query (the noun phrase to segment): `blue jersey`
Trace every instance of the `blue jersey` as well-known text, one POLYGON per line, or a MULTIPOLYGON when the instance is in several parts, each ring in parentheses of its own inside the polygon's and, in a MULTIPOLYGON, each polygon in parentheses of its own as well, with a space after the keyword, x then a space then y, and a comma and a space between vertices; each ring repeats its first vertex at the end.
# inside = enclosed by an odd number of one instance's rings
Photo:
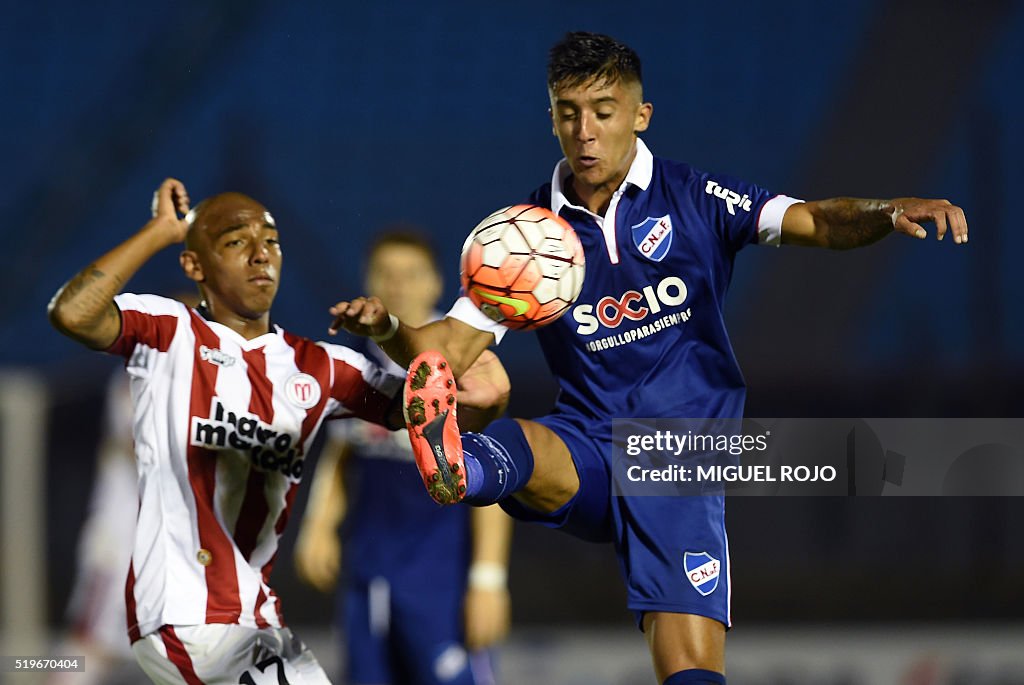
MULTIPOLYGON (((644 611, 661 611, 708 616, 730 626, 729 552, 724 519, 724 497, 613 496, 611 454, 612 418, 730 418, 742 415, 746 388, 724 324, 724 303, 737 251, 752 242, 779 244, 783 214, 796 201, 733 178, 700 172, 685 164, 655 158, 639 139, 635 158, 603 217, 571 203, 562 190, 571 170, 563 159, 550 182, 532 193, 530 203, 549 207, 573 226, 585 251, 586 272, 581 294, 568 313, 537 332, 548 363, 561 388, 554 412, 536 420, 557 435, 568 448, 581 484, 571 500, 554 512, 538 512, 509 497, 500 505, 516 518, 562 529, 588 541, 614 541, 627 588, 628 604, 641 622, 644 611)), ((490 320, 466 298, 461 298, 448 315, 501 338, 504 328, 490 320)), ((522 433, 511 437, 488 433, 516 454, 532 449, 522 433)))
MULTIPOLYGON (((453 591, 461 597, 471 553, 469 509, 465 507, 440 507, 426 494, 413 458, 408 437, 404 430, 396 432, 359 420, 333 422, 330 429, 332 439, 345 441, 351 449, 346 467, 346 487, 349 503, 341 533, 344 546, 342 558, 346 577, 358 582, 384 576, 393 585, 419 586, 443 577, 449 580, 453 591)), ((375 344, 368 343, 364 352, 396 376, 404 371, 388 359, 375 344)))
POLYGON ((778 243, 782 213, 795 201, 731 177, 703 173, 685 164, 654 157, 638 139, 636 159, 603 219, 569 202, 561 190, 569 169, 564 161, 556 169, 554 179, 531 194, 530 203, 548 207, 572 224, 584 247, 587 269, 581 294, 567 315, 537 332, 543 349, 560 389, 556 410, 605 423, 618 417, 740 417, 746 389, 724 322, 724 302, 737 252, 750 242, 778 243))
MULTIPOLYGON (((586 272, 581 293, 570 311, 538 332, 543 351, 560 388, 555 411, 589 420, 610 439, 611 418, 720 418, 741 416, 746 388, 724 323, 724 302, 737 252, 749 243, 779 244, 784 211, 799 200, 771 193, 755 185, 731 177, 700 172, 686 164, 654 157, 638 138, 636 157, 603 218, 569 202, 562 189, 571 170, 563 159, 556 168, 552 180, 532 193, 528 202, 550 208, 573 226, 585 250, 586 272)), ((482 330, 492 331, 500 341, 505 329, 479 312, 467 298, 461 298, 448 315, 482 330)))

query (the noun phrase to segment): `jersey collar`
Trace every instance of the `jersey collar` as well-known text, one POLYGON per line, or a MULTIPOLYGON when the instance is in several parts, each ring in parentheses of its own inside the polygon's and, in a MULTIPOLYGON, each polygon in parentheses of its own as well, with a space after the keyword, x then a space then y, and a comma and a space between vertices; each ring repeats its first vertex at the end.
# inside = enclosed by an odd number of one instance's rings
MULTIPOLYGON (((619 189, 621 193, 630 185, 638 187, 642 190, 646 191, 650 184, 653 174, 653 155, 639 136, 636 141, 636 154, 628 172, 619 189)), ((563 158, 557 163, 552 176, 551 209, 557 216, 563 207, 567 206, 593 214, 587 209, 571 203, 567 198, 563 190, 565 180, 571 175, 571 169, 567 160, 563 158)))
POLYGON ((258 342, 265 342, 274 339, 281 339, 285 331, 272 320, 269 323, 269 328, 268 332, 250 340, 247 340, 242 336, 232 329, 212 319, 209 310, 207 309, 205 301, 201 301, 193 310, 200 315, 208 325, 216 326, 230 336, 235 338, 237 343, 244 349, 253 349, 258 346, 258 342))

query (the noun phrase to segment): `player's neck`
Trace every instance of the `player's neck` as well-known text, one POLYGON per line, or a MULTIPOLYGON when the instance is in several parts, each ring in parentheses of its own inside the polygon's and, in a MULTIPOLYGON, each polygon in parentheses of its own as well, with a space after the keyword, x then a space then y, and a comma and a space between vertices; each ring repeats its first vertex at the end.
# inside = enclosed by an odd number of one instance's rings
POLYGON ((246 340, 251 340, 265 334, 270 331, 270 316, 269 311, 256 318, 249 318, 238 313, 232 311, 222 305, 203 303, 206 305, 199 311, 210 320, 214 321, 234 331, 246 340))
POLYGON ((609 185, 591 186, 582 183, 574 176, 566 191, 567 197, 571 203, 585 208, 595 214, 603 217, 609 208, 611 199, 614 194, 614 190, 618 185, 613 188, 609 185))
POLYGON ((600 184, 593 185, 582 182, 576 174, 571 177, 571 182, 567 184, 566 194, 571 203, 584 207, 596 215, 604 217, 609 208, 611 200, 624 181, 631 167, 636 154, 635 144, 621 171, 612 178, 600 184))

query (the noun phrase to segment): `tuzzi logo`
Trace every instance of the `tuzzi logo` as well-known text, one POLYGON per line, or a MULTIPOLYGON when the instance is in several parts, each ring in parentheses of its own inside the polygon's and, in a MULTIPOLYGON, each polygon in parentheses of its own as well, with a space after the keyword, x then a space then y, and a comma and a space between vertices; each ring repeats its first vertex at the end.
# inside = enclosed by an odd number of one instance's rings
POLYGON ((663 306, 672 307, 681 305, 687 300, 688 292, 685 282, 680 277, 670 276, 664 279, 656 286, 644 286, 640 291, 630 290, 619 297, 605 296, 595 305, 586 304, 578 305, 572 311, 573 317, 578 324, 576 331, 578 335, 589 335, 598 331, 602 326, 612 329, 619 327, 624 320, 639 321, 652 314, 660 313, 663 306))
POLYGON ((200 345, 199 350, 201 359, 217 366, 228 367, 235 364, 236 358, 216 348, 210 348, 204 345, 200 345))
POLYGON ((639 224, 632 226, 631 231, 632 238, 635 246, 644 257, 656 262, 662 261, 667 254, 672 243, 673 229, 670 216, 666 215, 659 218, 649 217, 639 224))
POLYGON ((713 180, 708 180, 705 190, 706 194, 711 195, 720 199, 724 200, 727 206, 727 210, 731 215, 735 215, 737 207, 749 213, 751 210, 751 201, 748 195, 744 194, 742 197, 734 191, 723 187, 713 180))
POLYGON ((721 570, 720 562, 706 552, 684 552, 684 567, 687 578, 696 591, 703 596, 709 595, 717 589, 721 570))

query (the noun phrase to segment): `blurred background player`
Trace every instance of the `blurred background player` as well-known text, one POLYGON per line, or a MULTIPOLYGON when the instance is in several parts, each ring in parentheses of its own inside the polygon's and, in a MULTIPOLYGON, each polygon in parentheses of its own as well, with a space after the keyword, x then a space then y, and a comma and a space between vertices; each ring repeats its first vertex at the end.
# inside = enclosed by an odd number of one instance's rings
MULTIPOLYGON (((91 348, 124 356, 135 410, 133 435, 139 475, 138 521, 125 592, 128 630, 136 659, 155 683, 253 683, 276 677, 291 683, 330 683, 314 656, 284 623, 279 600, 267 582, 301 476, 306 454, 325 418, 357 417, 396 427, 395 378, 351 349, 310 341, 270 323, 270 310, 280 283, 282 256, 276 223, 264 206, 243 194, 224 192, 191 209, 183 183, 167 178, 153 195, 153 218, 135 234, 85 268, 60 289, 50 304, 50 320, 60 331, 91 348), (156 295, 119 294, 129 279, 158 251, 185 241, 179 260, 186 276, 198 285, 203 302, 197 310, 156 295)), ((472 396, 473 376, 465 378, 472 396)))
MULTIPOLYGON (((341 584, 338 588, 338 626, 345 641, 347 659, 346 682, 355 685, 483 685, 494 682, 491 655, 485 649, 506 635, 509 623, 509 597, 506 582, 512 520, 498 507, 440 507, 425 495, 406 432, 390 432, 371 423, 356 420, 330 424, 329 439, 320 456, 296 547, 296 565, 300 576, 323 593, 333 590, 341 567, 341 584)), ((365 287, 402 320, 419 326, 442 316, 434 308, 442 294, 442 278, 432 246, 417 232, 398 230, 381 234, 369 249, 365 287)), ((405 372, 369 340, 363 353, 396 376, 405 372)))
POLYGON ((126 619, 124 595, 125 581, 133 547, 138 503, 137 475, 132 436, 133 408, 127 374, 119 368, 108 380, 105 397, 103 433, 97 454, 96 469, 87 512, 78 541, 76 571, 67 614, 69 633, 59 653, 84 655, 88 667, 82 672, 52 674, 47 682, 51 685, 107 685, 144 682, 145 677, 135 659, 126 632, 126 619))
MULTIPOLYGON (((935 221, 940 241, 948 231, 957 245, 968 241, 964 211, 946 201, 909 198, 882 200, 840 198, 806 203, 731 177, 701 172, 685 164, 655 157, 637 135, 648 129, 654 106, 644 101, 640 60, 635 50, 605 35, 575 31, 550 50, 547 79, 552 127, 564 155, 550 179, 530 196, 529 202, 549 208, 573 225, 586 251, 586 277, 575 309, 537 332, 547 361, 561 388, 554 412, 535 421, 496 420, 482 435, 459 435, 451 412, 435 410, 409 426, 417 461, 426 482, 441 476, 446 501, 499 502, 515 517, 558 528, 588 540, 614 542, 628 593, 628 604, 645 634, 658 682, 664 685, 725 684, 725 631, 731 624, 730 564, 723 497, 612 496, 610 459, 613 418, 738 418, 743 412, 745 385, 724 324, 724 302, 736 253, 747 244, 787 244, 845 249, 869 245, 897 231, 923 240, 927 232, 918 222, 935 221), (599 344, 675 312, 678 322, 617 344, 599 344), (660 312, 636 305, 644 290, 664 290, 660 312), (614 308, 622 315, 610 320, 606 310, 614 308)), ((450 398, 447 381, 507 332, 463 296, 444 319, 418 329, 399 324, 374 298, 335 305, 335 325, 366 334, 389 335, 383 349, 398 362, 409 362, 418 352, 406 388, 406 406, 443 406, 450 398)))

